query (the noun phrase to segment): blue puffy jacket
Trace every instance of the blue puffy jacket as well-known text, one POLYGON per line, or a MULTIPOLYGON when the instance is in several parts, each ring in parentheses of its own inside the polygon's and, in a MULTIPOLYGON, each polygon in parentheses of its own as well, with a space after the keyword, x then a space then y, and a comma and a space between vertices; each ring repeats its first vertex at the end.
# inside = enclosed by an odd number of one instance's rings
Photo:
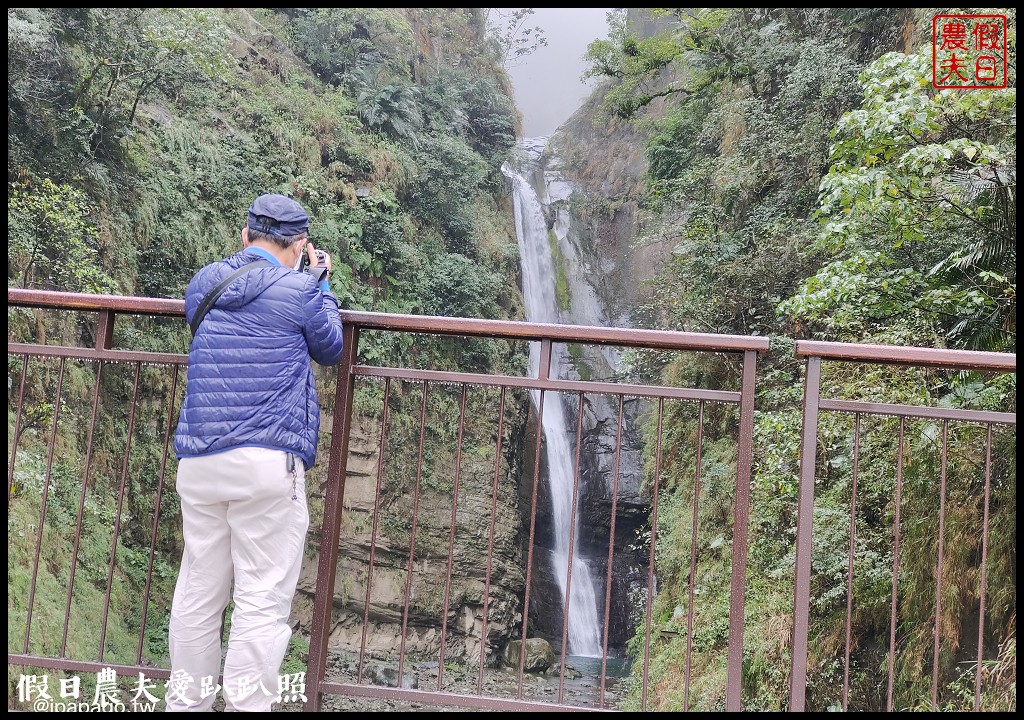
MULTIPOLYGON (((175 435, 175 451, 179 458, 211 454, 247 445, 283 450, 300 456, 307 468, 314 465, 319 427, 319 407, 310 358, 323 365, 337 364, 343 351, 342 326, 336 297, 320 290, 312 276, 277 264, 254 269, 234 280, 214 304, 199 327, 190 347, 187 389, 175 435)), ((190 322, 205 295, 234 269, 267 257, 251 249, 203 267, 191 280, 185 295, 185 315, 190 322)))

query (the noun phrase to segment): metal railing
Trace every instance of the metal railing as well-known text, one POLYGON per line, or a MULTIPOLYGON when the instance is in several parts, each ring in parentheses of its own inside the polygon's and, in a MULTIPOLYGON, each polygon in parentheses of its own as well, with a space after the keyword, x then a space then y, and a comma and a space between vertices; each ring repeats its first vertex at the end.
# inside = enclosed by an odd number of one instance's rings
MULTIPOLYGON (((900 614, 901 552, 901 536, 907 520, 919 524, 935 512, 934 545, 922 549, 935 554, 934 605, 929 622, 932 626, 930 702, 929 711, 938 709, 940 663, 951 662, 960 637, 943 628, 944 581, 961 584, 956 590, 960 604, 978 603, 977 651, 974 678, 974 710, 980 709, 985 635, 986 570, 989 544, 993 430, 1001 426, 1015 431, 1015 413, 839 399, 822 397, 822 363, 852 364, 856 372, 883 365, 995 374, 1015 373, 1015 354, 798 341, 795 354, 806 359, 803 411, 794 604, 793 663, 790 679, 790 710, 805 710, 808 669, 808 641, 811 617, 814 521, 816 485, 822 483, 822 436, 818 431, 823 411, 853 417, 849 489, 845 606, 839 615, 843 625, 841 709, 849 709, 852 666, 858 662, 857 649, 851 646, 852 617, 858 593, 855 588, 857 562, 868 553, 858 545, 858 523, 876 530, 884 524, 880 518, 866 518, 858 512, 858 481, 862 472, 862 447, 869 437, 866 426, 871 418, 894 418, 897 426, 895 458, 885 457, 880 475, 892 479, 893 497, 883 510, 891 515, 892 542, 883 552, 891 566, 888 638, 884 652, 864 653, 859 665, 884 661, 887 677, 883 701, 880 688, 861 688, 861 696, 875 695, 876 702, 890 712, 896 709, 896 665, 899 654, 909 652, 906 613, 900 614), (961 567, 955 575, 947 570, 945 552, 947 501, 954 477, 959 483, 958 498, 962 507, 981 498, 979 512, 959 522, 981 524, 980 546, 966 559, 977 572, 977 580, 961 567), (918 443, 931 445, 914 451, 938 461, 938 478, 932 467, 919 472, 915 513, 906 513, 906 477, 910 447, 908 423, 913 420, 939 424, 934 433, 916 432, 918 443), (964 438, 957 451, 966 466, 951 474, 950 422, 984 430, 964 438), (976 472, 978 460, 983 468, 983 481, 976 472)), ((893 429, 882 424, 881 431, 893 429)), ((922 548, 916 549, 920 561, 922 548)))
MULTIPOLYGON (((706 411, 736 413, 725 424, 736 460, 729 495, 731 521, 725 708, 742 710, 745 612, 757 354, 768 351, 768 338, 343 312, 345 346, 332 398, 322 399, 332 418, 321 437, 330 445, 322 500, 322 524, 309 547, 316 550, 315 585, 306 615, 310 636, 306 680, 306 710, 318 710, 330 695, 484 709, 595 710, 615 708, 617 699, 606 684, 612 653, 610 634, 639 637, 637 700, 649 710, 660 481, 665 476, 665 412, 692 418, 693 515, 685 671, 688 704, 694 630, 694 570, 706 411), (491 646, 518 640, 525 647, 530 628, 550 615, 569 618, 575 568, 570 555, 559 606, 539 600, 550 533, 542 527, 543 417, 547 393, 561 397, 575 425, 570 533, 583 509, 581 483, 591 446, 583 423, 593 398, 607 398, 614 456, 604 475, 609 528, 587 529, 588 565, 602 571, 599 687, 585 697, 572 694, 565 621, 561 623, 557 688, 537 689, 520 651, 513 678, 502 687, 490 683, 491 646), (552 376, 552 356, 571 344, 712 355, 732 364, 735 389, 674 387, 552 376), (397 333, 539 344, 539 370, 534 377, 360 364, 360 335, 397 333), (626 403, 640 402, 652 435, 646 440, 645 514, 649 515, 649 537, 633 562, 641 609, 628 631, 610 627, 613 608, 624 603, 622 530, 626 524, 623 458, 626 403), (398 668, 390 688, 369 680, 371 664, 380 661, 398 668), (329 647, 351 651, 345 662, 330 658, 329 647), (517 449, 512 447, 511 426, 525 428, 517 449), (409 667, 430 688, 405 681, 409 667), (476 495, 468 498, 469 476, 476 478, 476 495), (373 590, 391 587, 386 603, 373 590), (450 509, 434 513, 447 494, 450 509), (465 661, 461 670, 448 665, 455 657, 465 661)), ((182 301, 8 289, 9 307, 99 313, 92 348, 9 342, 9 357, 19 365, 9 469, 9 507, 18 490, 15 465, 22 433, 31 422, 47 437, 45 459, 33 457, 27 475, 42 476, 21 652, 9 649, 9 664, 70 671, 97 671, 108 666, 122 674, 170 677, 158 643, 151 649, 153 604, 164 610, 171 599, 151 597, 155 565, 177 531, 173 513, 176 497, 166 483, 174 464, 168 448, 185 382, 186 354, 113 348, 115 316, 183 317, 182 301), (33 612, 42 561, 47 528, 48 499, 75 495, 74 547, 66 577, 61 642, 48 638, 32 649, 33 612), (69 649, 69 628, 80 599, 76 592, 76 569, 90 535, 110 522, 104 574, 90 564, 90 583, 103 591, 97 654, 69 649), (136 564, 134 584, 144 589, 126 626, 139 629, 133 653, 122 650, 109 662, 108 612, 127 558, 136 564), (79 392, 89 363, 94 366, 86 415, 69 422, 85 451, 81 464, 69 453, 77 480, 54 464, 64 404, 62 395, 79 392), (92 523, 89 493, 96 490, 94 466, 104 467, 117 494, 115 517, 92 523), (56 363, 52 408, 26 407, 27 390, 42 383, 29 364, 56 363), (111 431, 124 440, 122 458, 95 458, 96 439, 111 431), (133 458, 132 437, 141 433, 163 448, 159 457, 133 458), (127 531, 135 535, 134 551, 120 537, 127 531), (118 420, 116 400, 128 418, 118 420)), ((807 358, 802 450, 800 473, 789 709, 803 711, 815 636, 825 621, 813 614, 815 477, 820 476, 820 412, 854 416, 850 503, 842 707, 849 705, 851 668, 864 661, 849 641, 857 562, 857 482, 862 463, 862 416, 898 417, 894 526, 888 709, 893 709, 905 430, 906 418, 930 418, 942 422, 935 617, 941 615, 949 421, 980 423, 987 429, 980 568, 977 698, 981 684, 993 425, 1015 427, 1015 413, 957 410, 820 398, 822 361, 1015 372, 1015 355, 799 342, 796 355, 807 358)), ((940 623, 934 623, 934 674, 938 677, 940 623)))

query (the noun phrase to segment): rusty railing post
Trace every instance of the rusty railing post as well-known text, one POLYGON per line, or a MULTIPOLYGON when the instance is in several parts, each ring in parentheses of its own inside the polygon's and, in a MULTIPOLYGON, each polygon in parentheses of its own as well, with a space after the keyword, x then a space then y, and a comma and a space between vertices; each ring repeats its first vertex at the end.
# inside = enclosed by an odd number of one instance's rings
POLYGON ((726 710, 731 713, 742 710, 742 670, 745 618, 745 593, 748 547, 749 506, 752 465, 753 435, 753 421, 757 351, 747 349, 744 353, 742 376, 742 386, 739 407, 740 417, 737 460, 732 548, 732 563, 728 643, 726 710))
POLYGON ((113 310, 101 310, 98 314, 98 318, 96 327, 95 346, 96 350, 108 350, 112 348, 115 314, 113 310))
POLYGON ((342 358, 339 364, 332 422, 332 434, 325 495, 313 614, 311 624, 304 712, 319 712, 321 699, 320 686, 324 678, 331 621, 341 519, 350 435, 355 377, 352 371, 357 362, 358 325, 345 325, 343 329, 344 347, 342 358))
POLYGON ((813 550, 812 543, 814 492, 820 392, 820 371, 821 357, 808 355, 805 379, 801 447, 800 451, 795 570, 794 605, 794 621, 790 686, 790 711, 804 712, 807 674, 807 655, 809 624, 810 577, 813 550))

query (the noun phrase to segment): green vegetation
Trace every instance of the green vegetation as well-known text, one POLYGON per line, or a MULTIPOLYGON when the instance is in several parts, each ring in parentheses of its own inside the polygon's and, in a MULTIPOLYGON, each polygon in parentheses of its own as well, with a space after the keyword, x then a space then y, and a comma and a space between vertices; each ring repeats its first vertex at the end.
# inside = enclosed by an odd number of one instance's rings
MULTIPOLYGON (((18 452, 9 517, 9 600, 8 645, 11 652, 21 652, 27 639, 30 654, 97 659, 101 648, 106 662, 134 664, 140 651, 143 663, 167 664, 167 612, 176 573, 177 557, 160 546, 150 559, 147 536, 142 543, 126 529, 133 515, 128 502, 121 509, 122 526, 116 546, 116 561, 111 575, 110 567, 115 517, 117 513, 116 498, 90 492, 82 496, 80 473, 84 458, 75 456, 71 447, 65 445, 64 456, 49 463, 42 447, 27 438, 18 452), (150 581, 147 623, 142 633, 142 597, 148 575, 150 581), (40 530, 44 484, 48 486, 45 520, 40 530), (68 605, 68 588, 74 563, 74 590, 68 605), (75 531, 79 512, 81 516, 81 538, 76 544, 75 531), (34 556, 37 538, 41 540, 41 552, 37 565, 34 556), (31 632, 25 635, 31 597, 31 632), (108 620, 102 643, 100 617, 108 620)), ((95 675, 49 673, 55 677, 82 677, 82 692, 87 701, 91 698, 95 675)), ((11 665, 8 675, 9 699, 18 697, 15 689, 21 672, 39 672, 11 665)), ((150 523, 138 523, 140 533, 148 533, 150 523)), ((30 427, 25 434, 34 437, 38 431, 30 427)), ((9 428, 13 429, 13 418, 9 415, 9 428)))
POLYGON ((549 230, 548 235, 551 248, 552 257, 552 261, 555 277, 555 285, 556 305, 560 311, 569 311, 571 303, 571 297, 565 264, 565 260, 558 243, 558 239, 554 230, 549 230))
POLYGON ((583 347, 577 343, 568 343, 567 350, 575 368, 581 379, 588 382, 592 376, 592 370, 584 355, 583 347))
POLYGON ((980 92, 934 91, 930 84, 931 56, 928 46, 913 55, 889 53, 867 67, 859 78, 865 94, 861 107, 845 114, 836 125, 828 175, 822 179, 818 213, 824 224, 818 243, 832 258, 816 275, 805 281, 793 298, 781 304, 778 312, 821 326, 820 333, 844 339, 871 337, 904 344, 945 345, 1010 352, 1015 346, 1015 126, 1016 88, 980 92))
POLYGON ((189 276, 202 265, 237 249, 245 208, 260 191, 290 192, 312 212, 311 237, 337 258, 334 287, 345 307, 492 317, 503 314, 498 298, 514 290, 515 238, 509 221, 496 222, 501 161, 514 143, 515 116, 502 72, 494 66, 470 18, 414 10, 326 9, 275 11, 159 10, 10 10, 12 124, 9 134, 9 285, 180 297, 189 276), (438 265, 460 285, 467 279, 488 290, 471 302, 450 300, 444 287, 423 286, 438 275, 438 265), (415 49, 414 32, 443 32, 459 45, 458 62, 433 63, 446 47, 415 49), (64 264, 42 262, 58 255, 69 259, 64 264))
MULTIPOLYGON (((759 9, 654 10, 658 31, 643 35, 620 12, 608 39, 590 45, 591 76, 606 78, 604 110, 611 116, 632 118, 646 131, 648 168, 637 244, 677 237, 677 247, 649 285, 650 301, 635 311, 638 326, 889 344, 1013 351, 1015 339, 1015 76, 1006 90, 936 91, 930 83, 932 13, 910 9, 759 9)), ((706 413, 696 545, 691 540, 695 486, 694 412, 666 410, 657 528, 659 593, 654 602, 649 702, 658 710, 723 710, 735 448, 715 438, 735 436, 735 418, 706 413), (684 699, 691 548, 695 550, 693 651, 688 699, 684 699)), ((945 639, 938 656, 940 708, 973 709, 973 654, 976 650, 985 432, 976 426, 953 425, 949 435, 942 612, 934 618, 940 462, 945 431, 939 422, 906 422, 902 495, 899 643, 894 661, 896 709, 930 709, 933 628, 939 621, 945 639)), ((743 685, 744 708, 782 711, 788 703, 796 499, 801 423, 801 371, 787 343, 776 342, 758 366, 743 685)), ((884 709, 889 655, 887 638, 891 597, 897 421, 875 419, 860 428, 850 707, 884 709)), ((807 709, 841 708, 854 424, 851 417, 823 414, 819 434, 807 709)), ((1015 644, 1015 453, 1005 429, 994 435, 991 542, 1000 544, 1004 565, 988 567, 987 586, 1001 601, 986 605, 984 709, 1014 710, 1015 644)), ((1016 378, 839 365, 825 367, 822 394, 851 399, 1013 411, 1016 378)), ((734 385, 737 376, 689 358, 660 363, 638 352, 632 368, 637 376, 716 387, 734 385)), ((639 707, 641 663, 636 662, 628 707, 639 707)), ((654 442, 648 442, 648 477, 654 481, 654 442)), ((1008 41, 1015 52, 1015 15, 1010 11, 1008 41)))

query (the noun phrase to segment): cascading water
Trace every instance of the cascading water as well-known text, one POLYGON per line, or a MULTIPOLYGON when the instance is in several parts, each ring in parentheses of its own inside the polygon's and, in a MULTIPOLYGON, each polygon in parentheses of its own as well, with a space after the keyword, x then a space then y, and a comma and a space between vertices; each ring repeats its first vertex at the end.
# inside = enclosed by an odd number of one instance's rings
MULTIPOLYGON (((567 654, 600 658, 602 651, 595 587, 587 562, 578 554, 579 522, 579 491, 576 492, 575 508, 576 528, 570 526, 573 515, 575 475, 562 399, 557 393, 545 392, 543 401, 542 426, 551 493, 555 548, 552 556, 553 570, 559 584, 563 605, 567 591, 569 595, 567 654), (570 556, 572 558, 571 583, 567 585, 570 556), (570 548, 570 530, 574 540, 570 548)), ((530 183, 520 174, 506 165, 501 169, 513 182, 516 231, 520 250, 524 297, 527 319, 531 322, 558 323, 555 282, 551 245, 541 202, 530 183)), ((539 366, 539 343, 531 343, 530 358, 531 373, 537 374, 539 366)), ((534 408, 539 408, 540 392, 531 391, 534 408)))

